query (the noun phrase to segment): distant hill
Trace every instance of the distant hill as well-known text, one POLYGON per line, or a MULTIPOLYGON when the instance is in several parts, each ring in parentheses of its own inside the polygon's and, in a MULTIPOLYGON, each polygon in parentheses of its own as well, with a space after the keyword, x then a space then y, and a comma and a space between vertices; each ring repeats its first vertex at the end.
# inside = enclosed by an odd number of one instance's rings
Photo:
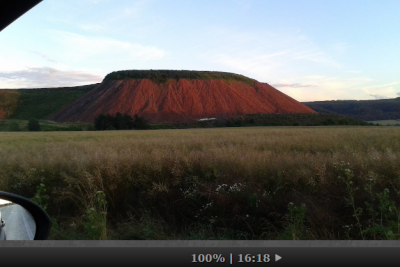
POLYGON ((83 122, 92 123, 101 114, 108 114, 125 113, 131 116, 137 115, 143 117, 151 123, 161 123, 168 122, 175 123, 195 121, 204 118, 228 118, 250 114, 287 113, 316 113, 313 110, 269 85, 241 75, 231 73, 207 71, 167 70, 130 70, 115 72, 108 74, 102 83, 87 94, 46 119, 62 122, 83 122))
POLYGON ((337 100, 327 101, 305 102, 301 102, 305 105, 309 107, 319 113, 326 114, 337 114, 344 115, 355 118, 367 121, 388 120, 393 120, 400 119, 400 97, 392 99, 372 100, 337 100))
MULTIPOLYGON (((260 83, 253 79, 237 74, 224 72, 208 71, 170 70, 129 70, 112 72, 106 76, 101 84, 94 84, 82 86, 57 88, 21 89, 14 89, 0 90, 0 119, 7 118, 21 120, 27 120, 32 117, 39 119, 57 118, 61 121, 82 121, 76 117, 67 119, 72 114, 85 114, 90 117, 97 116, 99 112, 104 113, 126 112, 137 113, 148 118, 152 123, 187 121, 216 117, 225 118, 241 116, 251 114, 296 113, 306 113, 315 111, 322 114, 342 115, 367 121, 390 120, 400 120, 400 98, 379 100, 348 100, 305 102, 301 103, 286 95, 266 83, 260 83), (181 113, 183 120, 176 120, 176 115, 181 113), (65 113, 68 108, 68 115, 65 113)), ((94 118, 83 120, 89 122, 94 118)))

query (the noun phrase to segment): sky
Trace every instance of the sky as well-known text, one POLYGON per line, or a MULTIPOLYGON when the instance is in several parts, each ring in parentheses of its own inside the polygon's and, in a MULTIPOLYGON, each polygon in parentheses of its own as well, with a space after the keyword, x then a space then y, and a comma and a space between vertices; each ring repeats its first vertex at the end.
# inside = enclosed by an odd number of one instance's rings
POLYGON ((267 83, 299 101, 384 99, 400 97, 400 0, 192 0, 44 0, 0 33, 0 89, 61 87, 99 83, 108 73, 119 70, 142 69, 163 69, 220 71, 236 73, 267 83))

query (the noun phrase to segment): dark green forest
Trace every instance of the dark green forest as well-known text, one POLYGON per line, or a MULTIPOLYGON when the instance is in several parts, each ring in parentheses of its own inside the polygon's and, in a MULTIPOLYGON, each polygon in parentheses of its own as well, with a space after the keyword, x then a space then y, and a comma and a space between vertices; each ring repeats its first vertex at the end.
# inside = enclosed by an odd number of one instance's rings
POLYGON ((137 115, 131 116, 127 114, 122 114, 119 112, 114 115, 108 114, 100 114, 95 120, 94 126, 96 130, 133 130, 131 129, 142 130, 149 129, 150 127, 149 123, 144 118, 137 115))

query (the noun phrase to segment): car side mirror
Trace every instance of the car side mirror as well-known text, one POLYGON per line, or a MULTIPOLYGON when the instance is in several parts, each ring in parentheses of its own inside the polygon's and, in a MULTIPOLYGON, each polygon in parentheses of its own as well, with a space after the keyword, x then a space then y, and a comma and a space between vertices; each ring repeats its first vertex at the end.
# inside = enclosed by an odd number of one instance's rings
POLYGON ((0 191, 0 240, 44 240, 48 237, 51 227, 51 220, 47 214, 39 205, 28 199, 21 196, 6 192, 0 191))

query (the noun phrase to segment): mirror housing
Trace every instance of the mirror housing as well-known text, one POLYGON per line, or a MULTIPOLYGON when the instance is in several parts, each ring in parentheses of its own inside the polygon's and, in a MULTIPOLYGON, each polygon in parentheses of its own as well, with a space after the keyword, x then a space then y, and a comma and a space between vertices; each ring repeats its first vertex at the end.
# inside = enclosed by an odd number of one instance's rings
POLYGON ((36 226, 36 230, 34 240, 44 240, 48 237, 51 227, 51 221, 48 215, 39 205, 28 199, 24 197, 14 194, 6 192, 0 191, 0 199, 7 200, 19 205, 26 209, 32 216, 35 222, 36 226))

